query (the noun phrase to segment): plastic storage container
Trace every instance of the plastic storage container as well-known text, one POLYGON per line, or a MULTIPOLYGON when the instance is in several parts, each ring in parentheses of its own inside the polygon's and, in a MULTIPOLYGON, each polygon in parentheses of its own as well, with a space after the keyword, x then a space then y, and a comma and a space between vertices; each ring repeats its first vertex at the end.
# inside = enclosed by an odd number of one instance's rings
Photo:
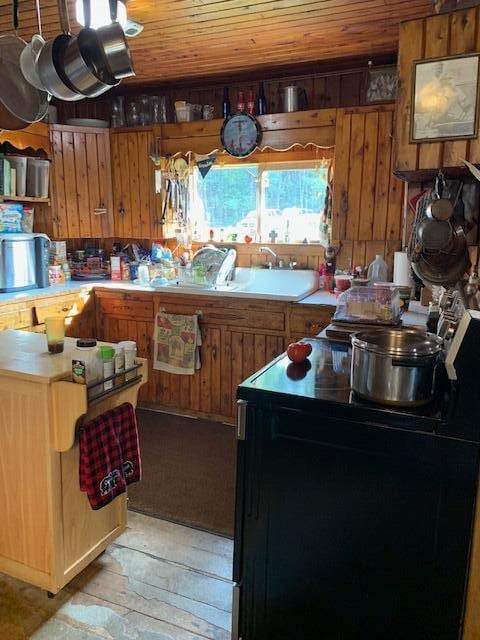
POLYGON ((398 290, 394 288, 377 286, 372 287, 368 286, 354 286, 340 295, 337 302, 337 309, 333 317, 333 322, 340 322, 357 324, 396 325, 399 323, 400 315, 400 296, 398 290))
POLYGON ((195 111, 194 110, 194 105, 190 104, 187 104, 183 106, 175 106, 175 110, 177 122, 189 122, 194 120, 195 111))
MULTIPOLYGON (((76 346, 72 353, 72 380, 76 383, 89 385, 100 382, 102 376, 99 364, 97 342, 95 339, 80 339, 76 341, 76 346)), ((93 389, 93 396, 100 390, 100 386, 93 389)))
POLYGON ((49 187, 49 181, 50 161, 36 158, 27 158, 27 196, 33 197, 46 198, 48 197, 49 187))

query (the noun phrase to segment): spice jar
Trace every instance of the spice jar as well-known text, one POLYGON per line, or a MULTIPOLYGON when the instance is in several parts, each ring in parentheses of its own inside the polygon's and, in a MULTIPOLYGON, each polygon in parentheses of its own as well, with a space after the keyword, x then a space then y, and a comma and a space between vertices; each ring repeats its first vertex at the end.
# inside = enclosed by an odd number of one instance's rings
POLYGON ((114 386, 114 379, 107 380, 107 378, 111 378, 114 374, 114 367, 115 349, 110 346, 101 346, 98 350, 98 355, 100 359, 102 368, 102 378, 104 381, 103 387, 104 391, 112 390, 114 386))
MULTIPOLYGON (((123 348, 124 354, 124 365, 126 371, 134 366, 136 362, 137 352, 137 346, 135 341, 122 341, 118 343, 118 347, 123 348)), ((137 373, 134 369, 133 371, 126 373, 125 378, 126 381, 130 380, 136 377, 137 373)))

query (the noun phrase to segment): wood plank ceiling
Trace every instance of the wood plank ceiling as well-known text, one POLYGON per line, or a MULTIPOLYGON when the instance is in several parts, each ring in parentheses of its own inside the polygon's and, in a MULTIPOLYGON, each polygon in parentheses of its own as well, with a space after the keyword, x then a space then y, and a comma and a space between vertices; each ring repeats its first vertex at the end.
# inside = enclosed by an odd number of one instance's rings
MULTIPOLYGON (((395 52, 398 44, 398 25, 403 20, 429 15, 432 8, 432 0, 129 0, 127 5, 130 18, 143 24, 145 30, 137 37, 129 40, 134 59, 137 76, 128 82, 137 84, 158 83, 180 79, 221 75, 254 70, 264 70, 345 57, 368 56, 395 52)), ((58 29, 56 0, 41 0, 43 30, 46 37, 54 36, 58 29)), ((20 35, 27 38, 35 32, 34 0, 20 0, 20 35)), ((0 33, 8 33, 11 29, 11 0, 0 0, 0 33)), ((68 0, 73 32, 77 32, 79 28, 74 19, 74 0, 68 0)))

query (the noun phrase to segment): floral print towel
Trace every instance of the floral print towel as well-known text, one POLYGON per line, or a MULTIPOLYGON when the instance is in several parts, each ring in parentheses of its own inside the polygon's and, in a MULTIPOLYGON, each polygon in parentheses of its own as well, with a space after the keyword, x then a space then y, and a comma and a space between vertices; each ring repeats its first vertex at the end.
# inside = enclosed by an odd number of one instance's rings
POLYGON ((201 369, 199 348, 201 344, 201 337, 197 315, 189 316, 169 314, 164 312, 159 312, 156 317, 154 333, 154 344, 153 369, 176 374, 193 375, 197 369, 201 369))

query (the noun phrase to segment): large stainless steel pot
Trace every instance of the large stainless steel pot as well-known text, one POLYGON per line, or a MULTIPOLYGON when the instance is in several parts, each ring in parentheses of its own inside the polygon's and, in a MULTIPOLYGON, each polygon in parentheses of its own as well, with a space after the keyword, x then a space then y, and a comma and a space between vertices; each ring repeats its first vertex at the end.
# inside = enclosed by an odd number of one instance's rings
POLYGON ((395 406, 419 406, 430 401, 433 394, 434 371, 443 342, 438 336, 414 329, 384 329, 358 332, 352 336, 351 386, 354 392, 363 398, 381 404, 395 406))

